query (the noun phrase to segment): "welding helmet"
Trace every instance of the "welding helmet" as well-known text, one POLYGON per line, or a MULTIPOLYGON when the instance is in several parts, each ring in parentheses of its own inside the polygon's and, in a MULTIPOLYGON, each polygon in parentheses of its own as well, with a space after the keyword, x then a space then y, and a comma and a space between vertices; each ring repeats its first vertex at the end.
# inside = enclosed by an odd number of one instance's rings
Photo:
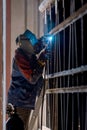
POLYGON ((34 46, 38 41, 34 33, 33 33, 29 30, 27 29, 24 33, 19 35, 16 39, 16 44, 22 40, 29 40, 32 46, 34 46))

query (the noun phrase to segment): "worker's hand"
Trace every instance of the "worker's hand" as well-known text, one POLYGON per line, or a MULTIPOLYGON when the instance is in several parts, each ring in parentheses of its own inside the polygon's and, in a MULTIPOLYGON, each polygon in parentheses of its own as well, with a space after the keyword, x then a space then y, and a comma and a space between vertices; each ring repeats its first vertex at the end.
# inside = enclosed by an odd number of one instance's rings
POLYGON ((46 49, 46 47, 45 47, 37 54, 36 55, 37 59, 39 59, 41 55, 45 53, 46 49))
POLYGON ((13 115, 15 113, 15 109, 13 105, 10 103, 8 103, 6 109, 6 113, 9 115, 13 115))

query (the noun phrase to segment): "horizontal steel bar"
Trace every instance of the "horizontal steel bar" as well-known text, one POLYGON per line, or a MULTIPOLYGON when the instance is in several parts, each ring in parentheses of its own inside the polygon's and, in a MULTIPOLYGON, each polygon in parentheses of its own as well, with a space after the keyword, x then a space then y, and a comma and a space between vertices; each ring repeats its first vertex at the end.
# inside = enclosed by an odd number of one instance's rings
POLYGON ((46 92, 46 94, 56 94, 69 93, 87 93, 87 85, 85 86, 81 86, 75 87, 74 85, 74 87, 60 88, 47 89, 46 92))
POLYGON ((69 17, 63 21, 63 22, 52 29, 49 33, 50 34, 56 35, 57 33, 63 30, 67 27, 74 23, 75 22, 86 14, 87 14, 87 4, 85 4, 85 5, 81 7, 78 11, 74 12, 71 16, 70 14, 70 17, 69 17))
POLYGON ((72 75, 83 72, 87 71, 87 65, 85 65, 80 67, 69 69, 71 70, 67 70, 55 73, 46 75, 45 78, 45 79, 49 79, 54 78, 65 76, 72 75))

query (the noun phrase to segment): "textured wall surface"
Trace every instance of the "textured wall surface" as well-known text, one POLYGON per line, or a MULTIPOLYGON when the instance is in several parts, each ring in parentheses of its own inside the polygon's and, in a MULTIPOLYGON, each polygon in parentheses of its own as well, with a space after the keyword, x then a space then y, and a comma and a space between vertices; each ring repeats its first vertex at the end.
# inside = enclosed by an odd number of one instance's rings
POLYGON ((11 3, 11 58, 13 57, 14 53, 14 49, 16 48, 15 41, 16 37, 20 34, 24 32, 26 28, 30 29, 33 33, 35 33, 38 38, 39 33, 38 26, 39 26, 38 23, 39 16, 38 12, 39 14, 38 6, 39 2, 38 4, 38 0, 18 0, 20 1, 16 0, 13 0, 11 3))

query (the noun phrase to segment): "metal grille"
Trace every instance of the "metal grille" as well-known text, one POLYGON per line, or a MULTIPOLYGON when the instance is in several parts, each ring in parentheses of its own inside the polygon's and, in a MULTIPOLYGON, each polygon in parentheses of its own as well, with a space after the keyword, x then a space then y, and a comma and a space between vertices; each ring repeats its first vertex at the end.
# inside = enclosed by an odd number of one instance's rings
POLYGON ((86 22, 87 24, 87 6, 86 1, 82 1, 68 0, 69 1, 64 0, 60 0, 55 4, 58 4, 51 7, 51 12, 47 11, 47 22, 45 26, 47 27, 47 28, 45 33, 49 33, 54 35, 53 40, 50 44, 51 48, 51 55, 50 59, 47 64, 47 73, 46 77, 49 81, 49 83, 48 88, 46 92, 47 96, 47 126, 53 130, 71 130, 69 129, 76 130, 86 130, 87 128, 87 111, 87 82, 86 77, 87 79, 87 61, 86 57, 87 53, 87 47, 86 43, 87 39, 86 37, 87 31, 86 22), (55 8, 57 5, 57 10, 55 14, 55 8))
MULTIPOLYGON (((55 0, 55 2, 51 3, 49 8, 46 8, 44 14, 44 34, 49 33, 53 35, 53 39, 50 43, 51 51, 51 55, 49 61, 47 61, 47 66, 45 79, 48 81, 46 85, 46 107, 46 119, 46 126, 52 130, 86 130, 87 128, 87 61, 86 57, 87 53, 87 47, 86 43, 87 39, 87 25, 86 27, 87 21, 87 4, 86 0, 55 0)), ((33 112, 31 120, 29 125, 31 130, 33 126, 36 118, 39 112, 40 105, 42 101, 42 97, 43 95, 41 92, 41 96, 37 102, 35 111, 33 112)), ((42 124, 43 126, 43 121, 42 124)))

